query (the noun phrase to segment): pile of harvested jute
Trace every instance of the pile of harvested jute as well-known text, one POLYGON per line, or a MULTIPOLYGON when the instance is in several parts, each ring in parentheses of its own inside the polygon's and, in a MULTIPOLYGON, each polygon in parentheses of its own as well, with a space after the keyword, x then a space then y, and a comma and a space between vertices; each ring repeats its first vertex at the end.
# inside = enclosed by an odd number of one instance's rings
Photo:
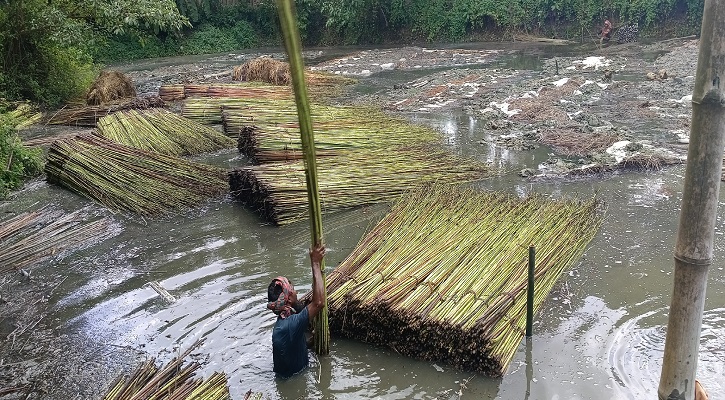
POLYGON ((21 213, 14 217, 0 222, 0 273, 16 270, 34 265, 47 258, 69 250, 79 249, 93 242, 105 239, 114 233, 110 219, 104 218, 87 221, 87 217, 82 210, 67 214, 47 208, 21 213))
POLYGON ((208 379, 195 379, 194 374, 201 366, 200 362, 192 361, 187 363, 186 358, 190 356, 191 352, 202 344, 198 340, 194 345, 162 367, 157 366, 154 357, 142 363, 131 375, 119 377, 102 400, 139 400, 143 399, 174 400, 227 400, 231 398, 229 392, 226 375, 215 371, 208 379))
POLYGON ((562 272, 576 262, 597 231, 602 219, 602 204, 596 200, 552 200, 538 194, 523 198, 501 193, 485 193, 453 187, 432 186, 410 192, 363 238, 352 252, 327 278, 330 330, 344 336, 394 348, 398 352, 412 357, 438 362, 496 377, 503 376, 516 351, 525 330, 528 251, 530 244, 536 247, 535 290, 535 310, 539 308, 562 272))
MULTIPOLYGON (((421 184, 442 183, 457 183, 477 180, 491 175, 492 171, 485 165, 455 156, 434 146, 416 146, 418 147, 343 152, 334 157, 319 157, 317 168, 320 194, 324 213, 362 205, 394 201, 403 193, 421 184)), ((283 225, 308 218, 308 202, 304 164, 301 159, 289 162, 277 162, 242 168, 232 171, 229 177, 231 192, 240 201, 257 212, 264 218, 278 225, 283 225)))
POLYGON ((73 106, 59 110, 51 115, 45 123, 56 125, 66 125, 94 127, 99 119, 107 115, 118 111, 127 110, 142 110, 150 108, 160 108, 165 107, 165 103, 160 97, 154 96, 143 96, 130 99, 124 99, 106 104, 87 106, 73 106))
POLYGON ((222 169, 185 160, 180 158, 142 150, 119 144, 104 138, 87 134, 82 134, 75 137, 55 141, 49 150, 45 170, 49 182, 59 184, 73 191, 96 201, 114 210, 124 210, 146 215, 155 215, 175 210, 197 206, 208 198, 220 195, 228 190, 226 171, 222 169))
POLYGON ((151 109, 139 111, 132 110, 117 112, 102 118, 98 122, 98 134, 119 143, 141 149, 169 155, 192 155, 234 147, 234 141, 212 128, 162 109, 151 109))

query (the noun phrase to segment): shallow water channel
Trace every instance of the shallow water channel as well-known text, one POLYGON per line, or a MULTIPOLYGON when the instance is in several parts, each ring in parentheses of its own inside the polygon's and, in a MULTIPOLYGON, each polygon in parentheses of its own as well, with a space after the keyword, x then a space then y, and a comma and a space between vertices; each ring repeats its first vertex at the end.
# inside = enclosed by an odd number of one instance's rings
MULTIPOLYGON (((101 347, 128 348, 167 361, 172 355, 171 348, 186 347, 199 338, 207 338, 198 352, 209 356, 203 372, 225 371, 234 399, 241 399, 247 390, 262 392, 272 399, 457 399, 600 399, 655 398, 658 385, 672 281, 673 250, 684 176, 684 165, 650 173, 625 173, 575 182, 526 182, 516 174, 521 168, 534 167, 548 157, 546 149, 515 151, 480 143, 488 135, 481 122, 459 111, 407 115, 407 118, 442 129, 451 150, 501 167, 509 173, 475 184, 483 190, 502 190, 524 195, 535 191, 555 196, 598 196, 608 203, 606 220, 579 263, 562 276, 535 319, 535 335, 528 347, 523 340, 507 374, 501 380, 459 371, 445 365, 419 361, 398 355, 394 350, 334 337, 330 356, 315 360, 305 372, 288 380, 277 380, 272 372, 271 331, 275 318, 265 307, 266 285, 276 275, 287 275, 303 293, 310 289, 311 277, 307 253, 309 234, 306 222, 284 227, 270 226, 228 198, 215 200, 186 214, 151 220, 120 214, 113 215, 119 230, 118 235, 39 270, 37 274, 56 274, 68 277, 51 298, 54 319, 62 321, 63 330, 93 346, 66 349, 76 354, 101 347), (177 299, 169 305, 147 283, 157 281, 177 299)), ((723 269, 725 246, 725 207, 720 207, 717 227, 715 263, 711 269, 703 326, 698 376, 714 400, 725 398, 725 273, 723 269)), ((372 206, 330 215, 324 221, 328 270, 342 261, 369 227, 385 214, 386 206, 372 206)), ((3 211, 32 209, 49 202, 69 212, 85 207, 95 215, 101 207, 60 188, 39 181, 17 194, 11 203, 2 204, 3 211)), ((247 162, 231 150, 201 158, 230 169, 247 162)))

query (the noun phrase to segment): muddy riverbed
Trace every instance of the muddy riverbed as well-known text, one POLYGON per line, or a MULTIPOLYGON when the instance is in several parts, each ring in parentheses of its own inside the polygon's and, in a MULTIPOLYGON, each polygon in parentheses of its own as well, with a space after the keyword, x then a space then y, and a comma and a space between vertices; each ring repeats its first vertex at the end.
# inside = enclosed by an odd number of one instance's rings
MULTIPOLYGON (((288 381, 276 380, 271 371, 271 328, 274 317, 264 309, 263 291, 270 278, 283 273, 309 290, 306 223, 275 229, 229 199, 217 199, 187 213, 150 221, 109 212, 42 180, 34 181, 0 205, 7 216, 48 204, 68 212, 86 208, 89 217, 103 215, 113 218, 120 228, 116 236, 70 254, 61 254, 25 273, 0 276, 0 341, 0 399, 96 399, 117 375, 148 356, 167 361, 176 350, 204 336, 207 340, 195 357, 205 362, 204 372, 225 371, 235 400, 251 388, 273 399, 335 398, 436 399, 473 398, 591 399, 656 397, 671 284, 672 255, 684 170, 680 164, 686 155, 698 41, 685 39, 645 44, 614 45, 598 50, 593 44, 485 43, 427 49, 416 47, 385 49, 315 49, 305 52, 309 66, 358 79, 358 84, 347 87, 336 102, 377 105, 390 112, 439 129, 451 151, 495 165, 506 171, 501 177, 477 183, 478 187, 519 193, 541 192, 556 196, 601 196, 609 206, 604 225, 579 264, 563 276, 537 317, 536 336, 531 346, 521 346, 505 378, 497 380, 399 356, 394 351, 335 338, 331 356, 316 360, 306 372, 288 381), (173 304, 165 303, 147 284, 157 280, 177 298, 173 304)), ((141 93, 154 93, 162 83, 229 82, 231 67, 263 54, 281 58, 278 48, 263 51, 180 59, 151 60, 118 66, 132 77, 141 93)), ((711 271, 698 376, 714 399, 724 399, 725 349, 725 294, 721 252, 725 246, 722 208, 719 213, 715 264, 711 271)), ((385 205, 336 214, 326 219, 329 267, 343 260, 366 229, 385 213, 385 205)), ((201 159, 230 169, 247 162, 231 150, 207 156, 201 159)), ((29 137, 56 132, 38 127, 29 137)))

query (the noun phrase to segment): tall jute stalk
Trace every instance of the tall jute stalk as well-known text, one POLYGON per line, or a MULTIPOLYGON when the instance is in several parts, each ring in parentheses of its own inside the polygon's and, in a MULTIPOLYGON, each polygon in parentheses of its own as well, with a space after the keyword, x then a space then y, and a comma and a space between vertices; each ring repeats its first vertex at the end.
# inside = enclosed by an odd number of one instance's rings
POLYGON ((663 364, 658 393, 660 399, 695 399, 695 378, 709 266, 712 262, 715 229, 723 154, 725 143, 725 94, 722 87, 725 83, 725 7, 718 0, 706 0, 702 19, 698 64, 692 101, 693 105, 691 131, 678 233, 675 249, 674 287, 669 314, 663 364))
MULTIPOLYGON (((292 0, 277 0, 278 9, 285 45, 288 55, 291 74, 298 114, 300 130, 306 170, 306 180, 308 192, 312 238, 313 245, 318 245, 322 243, 322 230, 321 207, 318 185, 314 138, 304 73, 304 67, 302 58, 300 37, 297 25, 294 4, 292 0)), ((329 334, 327 300, 315 320, 314 339, 315 351, 321 355, 329 354, 329 334)), ((324 259, 321 264, 323 282, 325 280, 324 259)))

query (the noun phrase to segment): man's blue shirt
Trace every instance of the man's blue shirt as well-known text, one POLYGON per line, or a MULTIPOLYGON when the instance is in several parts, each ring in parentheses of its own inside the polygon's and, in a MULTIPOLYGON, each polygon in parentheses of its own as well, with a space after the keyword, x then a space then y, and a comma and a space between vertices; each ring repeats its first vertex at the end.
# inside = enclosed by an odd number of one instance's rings
POLYGON ((285 378, 291 376, 305 368, 308 364, 309 360, 305 334, 309 320, 307 306, 299 313, 293 314, 284 319, 278 317, 273 330, 272 337, 274 372, 280 376, 285 378))

